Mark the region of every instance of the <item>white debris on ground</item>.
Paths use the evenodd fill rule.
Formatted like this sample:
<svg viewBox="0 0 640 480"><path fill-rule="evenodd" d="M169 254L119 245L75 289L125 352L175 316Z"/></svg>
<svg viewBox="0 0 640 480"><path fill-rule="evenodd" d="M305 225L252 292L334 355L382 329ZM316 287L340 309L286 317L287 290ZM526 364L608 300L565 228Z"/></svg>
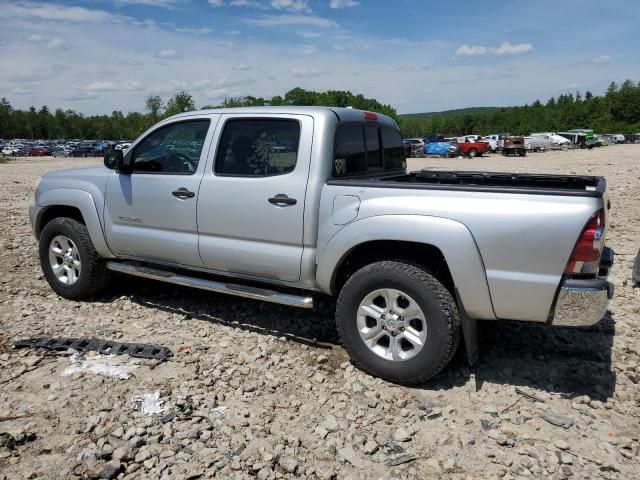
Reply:
<svg viewBox="0 0 640 480"><path fill-rule="evenodd" d="M57 297L44 281L26 212L36 177L48 170L85 165L94 159L19 159L0 166L0 260L4 268L0 283L0 480L101 478L125 480L223 479L262 480L324 479L581 480L640 480L640 290L634 289L629 275L640 243L639 163L640 145L623 145L585 151L551 152L507 159L498 155L472 160L410 159L412 169L453 169L605 175L612 207L608 220L607 243L617 254L610 278L617 288L606 317L596 326L583 330L513 322L484 322L479 325L481 359L470 369L461 351L436 379L418 388L404 388L371 377L352 367L337 340L331 302L322 301L314 311L301 310L120 276L105 294L90 302L74 302ZM9 347L13 340L35 336L89 337L128 342L152 343L170 348L175 356L162 363L142 360L128 380L89 373L59 376L70 364L65 356ZM163 411L150 416L132 407L132 394L158 392Z"/></svg>
<svg viewBox="0 0 640 480"><path fill-rule="evenodd" d="M135 360L129 360L127 356L94 354L92 352L86 353L77 352L72 354L69 358L71 365L64 369L62 373L63 376L69 376L78 373L89 373L126 380L131 377L131 372L139 367L139 361Z"/></svg>
<svg viewBox="0 0 640 480"><path fill-rule="evenodd" d="M163 404L163 400L160 399L160 391L149 393L136 392L132 395L131 399L135 409L141 412L145 415L156 415L164 411Z"/></svg>

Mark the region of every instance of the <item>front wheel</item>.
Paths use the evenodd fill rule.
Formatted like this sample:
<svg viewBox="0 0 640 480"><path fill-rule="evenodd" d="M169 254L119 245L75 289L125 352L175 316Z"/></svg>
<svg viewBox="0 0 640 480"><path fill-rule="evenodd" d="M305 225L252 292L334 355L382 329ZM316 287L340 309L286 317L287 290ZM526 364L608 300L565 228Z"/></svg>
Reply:
<svg viewBox="0 0 640 480"><path fill-rule="evenodd" d="M45 225L40 236L39 251L41 267L49 285L59 295L65 298L77 300L91 297L104 288L108 281L109 273L104 262L99 256L92 243L86 226L74 219L63 217L53 219Z"/></svg>
<svg viewBox="0 0 640 480"><path fill-rule="evenodd" d="M478 154L477 150L475 149L470 149L468 153L469 157L471 158L475 158Z"/></svg>
<svg viewBox="0 0 640 480"><path fill-rule="evenodd" d="M460 320L455 302L451 294L442 283L421 267L399 261L382 261L365 266L351 276L340 293L336 309L337 328L342 344L355 365L368 373L399 384L418 384L432 378L448 364L458 346L460 330Z"/></svg>

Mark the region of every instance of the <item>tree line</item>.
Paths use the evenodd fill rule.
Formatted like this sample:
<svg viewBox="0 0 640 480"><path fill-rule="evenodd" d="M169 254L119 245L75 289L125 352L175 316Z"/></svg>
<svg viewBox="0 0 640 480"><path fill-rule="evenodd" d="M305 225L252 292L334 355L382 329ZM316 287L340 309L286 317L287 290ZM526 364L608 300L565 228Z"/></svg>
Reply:
<svg viewBox="0 0 640 480"><path fill-rule="evenodd" d="M178 113L195 110L195 104L192 96L188 92L182 91L177 93L165 103L159 96L150 96L145 99L145 113L131 112L124 114L120 111L114 111L109 115L84 115L73 110L65 110L58 108L52 113L46 105L38 109L32 107L27 110L14 109L6 98L0 99L0 138L7 139L17 138L32 139L107 139L120 140L133 139L160 120ZM384 105L373 99L368 99L361 95L355 95L347 91L338 91L316 92L295 88L283 95L268 99L250 96L226 98L220 105L206 105L201 108L219 108L249 106L276 106L287 105L310 106L346 106L385 113L397 119L396 111L390 105Z"/></svg>
<svg viewBox="0 0 640 480"><path fill-rule="evenodd" d="M418 114L400 117L400 125L404 136L411 137L419 137L431 133L440 133L446 136L459 136L467 134L484 134L508 132L514 134L527 134L532 132L561 131L577 128L589 128L601 133L640 133L640 84L627 79L620 85L612 82L602 96L598 96L589 91L563 94L557 97L550 97L545 104L537 100L529 105L501 108L489 109L475 113L464 113L446 112L446 115L428 114L422 116Z"/></svg>
<svg viewBox="0 0 640 480"><path fill-rule="evenodd" d="M441 114L434 114L398 116L394 108L359 94L355 95L348 91L333 90L318 92L295 88L281 96L275 96L269 99L251 96L226 98L220 105L206 105L201 108L284 105L352 107L386 114L397 120L404 136L422 136L431 133L440 133L446 136L508 132L515 134L524 134L536 131L560 131L575 128L591 128L600 133L640 133L640 84L627 79L620 86L613 81L603 95L597 96L589 91L563 94L549 99L545 104L537 100L530 105L485 109L465 109L459 115L454 111ZM47 106L25 110L15 109L6 98L0 99L0 138L54 139L58 138L79 139L111 139L118 140L133 139L156 122L171 115L196 109L193 99L189 92L181 91L165 102L158 96L146 97L144 113L114 111L109 115L84 115L73 110L56 109L52 113Z"/></svg>

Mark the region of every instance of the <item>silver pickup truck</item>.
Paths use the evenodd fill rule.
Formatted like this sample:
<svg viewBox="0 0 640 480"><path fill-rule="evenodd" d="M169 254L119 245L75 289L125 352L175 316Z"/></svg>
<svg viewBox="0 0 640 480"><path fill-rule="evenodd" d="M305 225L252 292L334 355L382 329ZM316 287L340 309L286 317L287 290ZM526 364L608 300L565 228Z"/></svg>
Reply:
<svg viewBox="0 0 640 480"><path fill-rule="evenodd" d="M89 298L104 288L113 271L202 289L305 308L319 295L337 296L336 321L341 341L355 364L370 373L398 383L415 384L432 377L448 364L462 337L471 362L477 357L476 320L510 319L566 326L589 326L602 319L614 289L606 279L613 260L612 251L604 246L607 204L603 177L461 172L407 172L403 146L397 123L384 115L352 109L309 107L263 107L190 112L169 118L150 128L125 151L113 150L105 155L104 165L53 172L42 176L29 212L44 274L53 290L67 299Z"/></svg>

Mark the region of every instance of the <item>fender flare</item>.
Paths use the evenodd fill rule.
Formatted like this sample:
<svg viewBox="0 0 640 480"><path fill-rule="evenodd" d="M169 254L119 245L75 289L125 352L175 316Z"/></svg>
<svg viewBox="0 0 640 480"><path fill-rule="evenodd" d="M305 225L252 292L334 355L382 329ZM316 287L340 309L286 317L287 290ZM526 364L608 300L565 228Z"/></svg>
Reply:
<svg viewBox="0 0 640 480"><path fill-rule="evenodd" d="M93 244L98 254L104 258L113 258L114 256L107 244L98 213L97 207L91 194L83 190L63 188L57 188L44 191L39 195L36 214L34 220L34 231L38 233L41 229L40 223L43 215L49 207L57 206L76 207L81 213Z"/></svg>
<svg viewBox="0 0 640 480"><path fill-rule="evenodd" d="M484 264L474 238L468 228L460 222L440 217L413 215L380 215L354 221L337 232L327 243L318 257L316 278L319 289L326 293L332 293L334 277L340 264L352 249L363 243L379 240L388 241L405 241L432 245L442 252L465 310L471 318L496 320L489 290Z"/></svg>

